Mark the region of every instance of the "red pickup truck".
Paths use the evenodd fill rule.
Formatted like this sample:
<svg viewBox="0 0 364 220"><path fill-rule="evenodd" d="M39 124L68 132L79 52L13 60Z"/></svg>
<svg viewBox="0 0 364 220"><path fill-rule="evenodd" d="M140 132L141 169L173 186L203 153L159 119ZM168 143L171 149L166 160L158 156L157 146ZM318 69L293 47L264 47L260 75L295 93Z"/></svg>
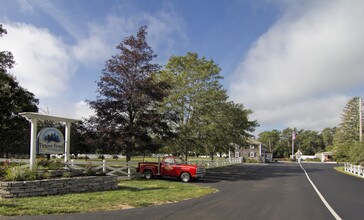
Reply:
<svg viewBox="0 0 364 220"><path fill-rule="evenodd" d="M139 162L138 165L137 172L138 172L144 175L146 179L150 179L154 176L163 177L163 176L178 177L184 182L188 182L192 179L198 179L204 176L206 171L205 168L200 166L187 164L184 160L178 157L168 156L163 158L161 162Z"/></svg>

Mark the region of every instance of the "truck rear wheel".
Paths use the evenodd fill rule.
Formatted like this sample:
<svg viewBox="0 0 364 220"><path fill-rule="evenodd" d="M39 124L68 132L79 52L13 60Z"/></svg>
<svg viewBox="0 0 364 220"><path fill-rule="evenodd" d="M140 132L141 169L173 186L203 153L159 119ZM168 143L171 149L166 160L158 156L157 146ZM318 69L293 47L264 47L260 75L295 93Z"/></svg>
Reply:
<svg viewBox="0 0 364 220"><path fill-rule="evenodd" d="M189 182L191 178L190 174L186 172L183 172L180 176L181 180L184 182Z"/></svg>
<svg viewBox="0 0 364 220"><path fill-rule="evenodd" d="M147 179L152 179L153 175L153 174L151 170L148 170L144 171L144 177Z"/></svg>

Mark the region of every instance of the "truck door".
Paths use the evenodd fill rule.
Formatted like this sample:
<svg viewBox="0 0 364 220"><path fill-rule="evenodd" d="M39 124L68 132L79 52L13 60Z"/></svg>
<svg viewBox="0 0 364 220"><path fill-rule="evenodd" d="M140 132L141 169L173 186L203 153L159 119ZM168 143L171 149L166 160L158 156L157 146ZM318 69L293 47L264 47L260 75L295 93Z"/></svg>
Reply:
<svg viewBox="0 0 364 220"><path fill-rule="evenodd" d="M176 166L174 158L165 158L161 165L161 174L164 176L177 176L176 171Z"/></svg>

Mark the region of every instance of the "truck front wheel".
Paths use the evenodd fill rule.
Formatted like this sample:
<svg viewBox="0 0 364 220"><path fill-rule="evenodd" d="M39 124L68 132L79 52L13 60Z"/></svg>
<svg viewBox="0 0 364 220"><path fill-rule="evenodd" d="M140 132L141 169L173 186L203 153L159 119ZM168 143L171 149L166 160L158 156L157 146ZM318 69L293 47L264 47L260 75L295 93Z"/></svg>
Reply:
<svg viewBox="0 0 364 220"><path fill-rule="evenodd" d="M152 179L153 175L153 174L151 170L148 170L144 171L144 177L147 179Z"/></svg>
<svg viewBox="0 0 364 220"><path fill-rule="evenodd" d="M181 180L184 182L189 182L191 178L190 174L186 172L183 172L180 176Z"/></svg>

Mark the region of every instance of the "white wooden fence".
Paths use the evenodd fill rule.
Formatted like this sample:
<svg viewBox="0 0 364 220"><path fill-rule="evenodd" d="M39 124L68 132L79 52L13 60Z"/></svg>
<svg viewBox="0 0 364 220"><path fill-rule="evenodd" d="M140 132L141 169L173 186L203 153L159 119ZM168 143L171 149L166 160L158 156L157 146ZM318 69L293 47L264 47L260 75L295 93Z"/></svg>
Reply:
<svg viewBox="0 0 364 220"><path fill-rule="evenodd" d="M106 173L106 175L116 175L122 178L126 178L130 179L132 177L137 175L136 171L137 165L138 167L138 162L125 162L112 160L112 161L105 160L101 161L86 161L74 160L72 159L66 164L69 168L78 170L82 170L84 171L87 166L91 166L94 171ZM194 164L203 166L208 169L209 168L219 167L242 163L242 158L229 158L231 159L217 160L212 161L202 160L193 160L187 162L190 164ZM29 160L25 159L11 159L10 162L16 162L29 163ZM0 159L0 162L4 161L9 159Z"/></svg>
<svg viewBox="0 0 364 220"><path fill-rule="evenodd" d="M203 160L199 160L194 162L192 159L192 161L188 161L189 164L193 164L205 166L203 167L207 168L220 167L224 166L228 166L230 165L242 163L242 158L229 158L231 159L219 160L209 161Z"/></svg>
<svg viewBox="0 0 364 220"><path fill-rule="evenodd" d="M92 169L96 171L105 173L107 175L115 175L121 177L126 177L130 179L132 175L136 173L136 167L138 166L138 162L119 162L103 160L104 161L94 161L90 162L84 161L78 161L72 160L67 164L70 168L74 169L78 169L85 170L86 166L92 166Z"/></svg>
<svg viewBox="0 0 364 220"><path fill-rule="evenodd" d="M106 175L116 175L122 178L127 178L129 179L134 176L137 175L136 171L137 165L138 167L138 162L119 162L103 160L104 161L91 161L93 162L71 160L67 165L73 169L78 169L85 170L85 166L92 166L95 171L106 173ZM230 159L222 160L208 161L202 160L192 161L188 161L189 164L203 165L206 168L220 167L235 164L242 163L242 158L232 158Z"/></svg>
<svg viewBox="0 0 364 220"><path fill-rule="evenodd" d="M359 165L353 165L349 163L345 163L344 165L344 169L345 171L353 174L360 177L364 178L364 167L363 167Z"/></svg>

